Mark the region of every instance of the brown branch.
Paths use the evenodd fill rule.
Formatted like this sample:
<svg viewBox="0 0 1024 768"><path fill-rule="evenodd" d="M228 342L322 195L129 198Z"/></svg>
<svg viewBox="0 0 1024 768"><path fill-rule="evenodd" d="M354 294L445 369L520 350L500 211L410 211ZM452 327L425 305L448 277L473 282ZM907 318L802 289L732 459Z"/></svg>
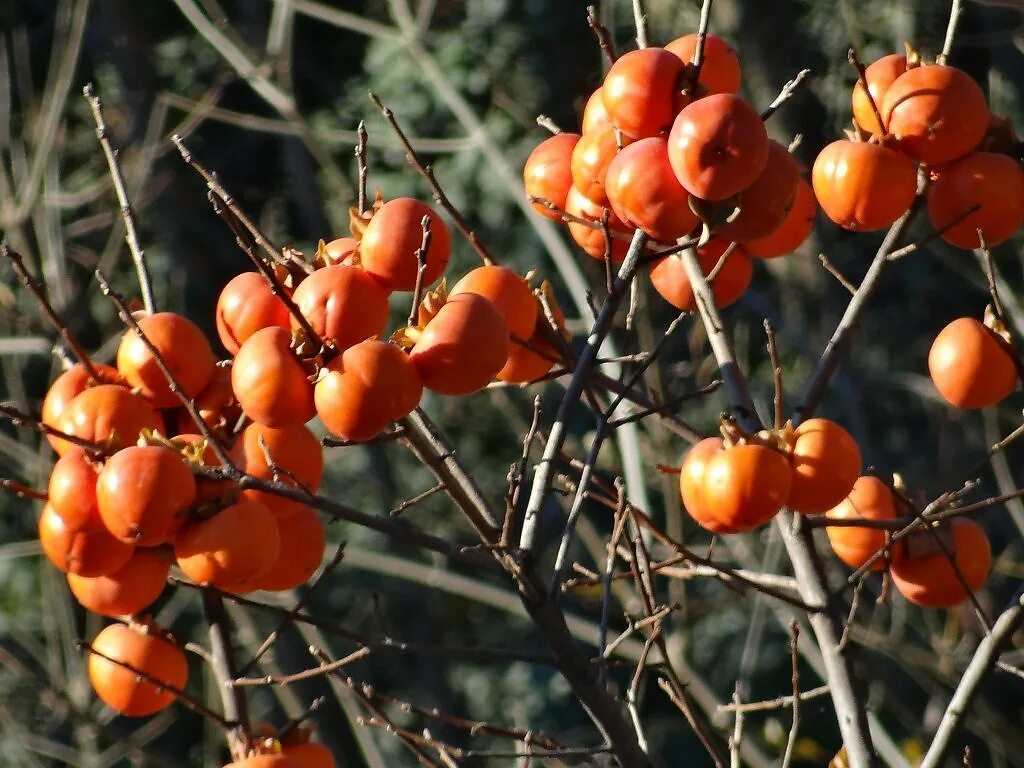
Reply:
<svg viewBox="0 0 1024 768"><path fill-rule="evenodd" d="M358 176L357 189L357 203L359 214L363 216L367 211L367 178L368 174L367 157L367 143L368 137L364 122L360 121L357 127L357 144L354 152L357 163Z"/></svg>
<svg viewBox="0 0 1024 768"><path fill-rule="evenodd" d="M273 685L282 686L335 672L354 662L367 656L371 653L371 649L367 647L362 647L340 659L323 662L317 667L286 675L276 676L271 675L255 678L238 677L230 681L231 688Z"/></svg>
<svg viewBox="0 0 1024 768"><path fill-rule="evenodd" d="M234 759L241 759L247 750L252 734L249 720L247 703L244 692L238 690L230 683L235 677L235 671L229 627L221 593L211 589L201 589L204 616L208 625L212 651L211 666L220 689L224 716L228 723L226 729L229 748Z"/></svg>
<svg viewBox="0 0 1024 768"><path fill-rule="evenodd" d="M601 50L605 57L609 65L614 64L617 57L613 43L608 29L600 23L597 17L596 9L594 5L587 5L587 24L595 34Z"/></svg>
<svg viewBox="0 0 1024 768"><path fill-rule="evenodd" d="M410 328L419 326L418 315L424 289L424 277L427 267L427 254L431 240L430 219L429 215L424 215L421 220L422 236L421 244L415 253L417 264L417 270L414 291L407 323Z"/></svg>

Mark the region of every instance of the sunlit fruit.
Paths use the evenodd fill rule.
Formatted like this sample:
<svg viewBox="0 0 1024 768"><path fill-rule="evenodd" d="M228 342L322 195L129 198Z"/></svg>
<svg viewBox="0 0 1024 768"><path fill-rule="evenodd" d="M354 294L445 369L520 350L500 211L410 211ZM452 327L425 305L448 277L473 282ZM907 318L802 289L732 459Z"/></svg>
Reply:
<svg viewBox="0 0 1024 768"><path fill-rule="evenodd" d="M986 152L972 153L941 168L928 190L927 199L929 216L935 229L946 242L964 249L978 248L983 244L977 232L981 229L986 247L998 245L1016 233L1024 221L1024 173L1017 161L1006 155Z"/></svg>
<svg viewBox="0 0 1024 768"><path fill-rule="evenodd" d="M742 246L733 246L729 251L730 245L720 240L713 239L696 251L704 275L712 274L721 260L726 259L714 276L711 286L716 305L720 308L726 307L738 300L746 290L752 278L753 268L751 259ZM683 262L684 253L670 255L652 264L650 271L650 279L656 291L667 301L681 311L694 311L698 309L690 281Z"/></svg>
<svg viewBox="0 0 1024 768"><path fill-rule="evenodd" d="M244 272L231 279L223 288L218 299L215 316L218 335L222 344L232 356L255 331L272 326L289 328L290 314L285 304L273 291L270 284L264 276L256 272Z"/></svg>
<svg viewBox="0 0 1024 768"><path fill-rule="evenodd" d="M821 418L813 418L801 423L795 430L792 436L790 460L792 467L792 476L787 505L796 511L810 514L824 512L840 503L850 492L861 471L861 455L858 445L846 430L835 422Z"/></svg>
<svg viewBox="0 0 1024 768"><path fill-rule="evenodd" d="M179 314L171 312L161 312L141 317L138 321L139 330L154 347L173 375L185 396L194 397L206 386L213 374L216 360L205 334L190 320ZM129 329L123 336L117 355L117 368L130 386L136 389L157 408L166 408L178 405L181 401L172 391L167 377L157 363L157 358L134 329Z"/></svg>
<svg viewBox="0 0 1024 768"><path fill-rule="evenodd" d="M704 41L703 58L698 81L710 94L723 93L738 93L741 81L741 69L738 56L734 48L723 39L713 34L707 34ZM689 65L693 60L698 40L698 33L689 33L665 45L665 49L678 57L684 64Z"/></svg>
<svg viewBox="0 0 1024 768"><path fill-rule="evenodd" d="M165 684L179 690L184 689L189 674L184 653L179 646L154 629L115 623L104 628L92 641L92 649L97 653L89 653L87 665L89 679L98 697L119 714L136 717L150 715L170 705L176 695L159 683ZM138 672L143 672L148 680L140 676Z"/></svg>
<svg viewBox="0 0 1024 768"><path fill-rule="evenodd" d="M539 202L531 202L533 209L543 216L556 221L562 220L560 211L565 209L566 197L572 184L571 163L572 154L580 135L572 133L562 133L547 138L532 151L525 164L523 174L525 191L528 198L532 197L543 198L555 206L560 210L554 210Z"/></svg>
<svg viewBox="0 0 1024 768"><path fill-rule="evenodd" d="M1012 357L1013 353L1005 341L981 322L973 318L963 317L953 321L940 331L930 349L928 357L928 370L937 390L946 401L959 408L976 409L996 404L1010 394L1018 385L1018 373Z"/></svg>
<svg viewBox="0 0 1024 768"><path fill-rule="evenodd" d="M430 242L425 256L427 265L423 277L423 284L428 285L440 278L450 260L451 246L450 233L446 224L428 205L411 198L396 198L387 202L375 212L360 241L360 255L362 267L388 291L411 291L415 289L418 269L417 252L423 244L422 221L425 215L430 220Z"/></svg>
<svg viewBox="0 0 1024 768"><path fill-rule="evenodd" d="M878 477L866 475L858 478L848 496L841 502L826 513L829 519L840 520L892 520L898 516L894 494L891 488ZM855 526L830 526L825 529L831 546L837 557L850 567L855 569L860 568L886 545L887 536L884 530ZM879 558L870 565L871 570L879 571L886 567L886 558Z"/></svg>
<svg viewBox="0 0 1024 768"><path fill-rule="evenodd" d="M896 543L893 548L890 570L894 585L907 600L915 604L928 607L947 608L961 604L969 599L968 589L974 593L985 585L991 563L991 549L988 537L978 523L966 518L954 518L947 525L932 532L920 532Z"/></svg>
<svg viewBox="0 0 1024 768"><path fill-rule="evenodd" d="M231 450L231 457L236 466L247 474L268 481L272 480L313 493L318 490L323 472L323 450L315 435L304 425L295 425L279 429L251 423L243 432ZM294 513L303 507L304 503L275 494L248 488L242 492L242 499L259 501L278 517L283 517Z"/></svg>
<svg viewBox="0 0 1024 768"><path fill-rule="evenodd" d="M253 421L272 427L282 427L304 424L314 416L313 387L306 369L291 348L291 336L287 330L277 327L269 327L254 333L240 348L232 365L232 387L242 409Z"/></svg>
<svg viewBox="0 0 1024 768"><path fill-rule="evenodd" d="M880 135L886 132L885 127L879 124L875 108L881 113L884 97L890 85L907 70L907 57L902 54L890 54L877 59L865 68L865 78L868 85L866 92L859 79L853 88L852 97L853 118L856 124L866 132ZM873 98L875 109L871 104Z"/></svg>
<svg viewBox="0 0 1024 768"><path fill-rule="evenodd" d="M165 586L171 563L170 552L165 548L137 548L126 563L116 571L103 576L89 577L68 573L67 578L70 590L78 603L91 612L111 617L138 614L157 600Z"/></svg>
<svg viewBox="0 0 1024 768"><path fill-rule="evenodd" d="M278 557L280 544L279 529L272 513L261 502L241 501L224 508L209 518L192 522L181 529L174 541L175 558L182 571L196 583L211 584L224 591L237 592L251 591L254 581L271 569Z"/></svg>
<svg viewBox="0 0 1024 768"><path fill-rule="evenodd" d="M612 125L634 140L654 136L669 129L676 114L686 101L676 84L684 66L677 56L661 48L647 48L627 52L619 57L606 74L602 89L603 102Z"/></svg>
<svg viewBox="0 0 1024 768"><path fill-rule="evenodd" d="M847 230L870 231L887 227L907 211L916 193L917 173L914 163L899 152L877 144L844 140L838 140L825 147L816 158L812 171L812 183L815 196L821 208L831 220Z"/></svg>

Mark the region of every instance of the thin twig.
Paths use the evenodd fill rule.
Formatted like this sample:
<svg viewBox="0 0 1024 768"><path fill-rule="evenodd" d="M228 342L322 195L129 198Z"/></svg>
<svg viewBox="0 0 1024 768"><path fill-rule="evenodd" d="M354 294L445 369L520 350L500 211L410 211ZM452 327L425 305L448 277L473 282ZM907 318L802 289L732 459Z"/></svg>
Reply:
<svg viewBox="0 0 1024 768"><path fill-rule="evenodd" d="M773 372L774 392L774 427L777 431L782 428L785 419L784 415L783 374L776 343L774 328L769 320L765 319L763 323L767 338L767 348Z"/></svg>
<svg viewBox="0 0 1024 768"><path fill-rule="evenodd" d="M812 71L806 68L801 70L790 80L786 82L776 97L761 113L761 119L765 121L772 117L782 104L789 100L807 77Z"/></svg>
<svg viewBox="0 0 1024 768"><path fill-rule="evenodd" d="M790 642L792 677L792 723L783 759L780 768L789 768L796 742L799 727L800 703L799 666L799 655L798 642L800 630L796 619L790 621L790 629L791 637Z"/></svg>
<svg viewBox="0 0 1024 768"><path fill-rule="evenodd" d="M547 115L541 114L536 117L536 122L538 126L543 128L548 131L553 135L558 135L564 132L561 127L557 125L551 117Z"/></svg>
<svg viewBox="0 0 1024 768"><path fill-rule="evenodd" d="M316 667L287 675L275 676L271 675L255 678L238 677L231 680L230 687L235 688L272 685L281 686L286 686L292 683L306 680L334 672L370 654L372 649L363 647L339 659L325 662Z"/></svg>
<svg viewBox="0 0 1024 768"><path fill-rule="evenodd" d="M883 118L877 103L870 89L866 74L866 68L864 64L860 59L855 49L851 47L848 51L848 61L856 70L859 84L868 101L877 124L883 132L886 131L886 122Z"/></svg>
<svg viewBox="0 0 1024 768"><path fill-rule="evenodd" d="M363 216L367 211L367 178L368 174L367 157L367 143L368 137L364 121L360 121L357 127L357 144L354 152L357 163L358 176L357 189L357 202L359 214Z"/></svg>
<svg viewBox="0 0 1024 768"><path fill-rule="evenodd" d="M432 236L430 228L431 220L429 215L424 215L421 220L422 238L420 246L415 253L417 264L417 271L413 297L408 318L407 324L411 329L418 326L418 315L424 289L424 275L428 266L427 255Z"/></svg>
<svg viewBox="0 0 1024 768"><path fill-rule="evenodd" d="M647 20L642 5L642 0L632 0L633 15L636 34L636 41L639 49L643 49L648 46L647 25Z"/></svg>
<svg viewBox="0 0 1024 768"><path fill-rule="evenodd" d="M855 296L858 288L846 278L831 262L824 253L819 253L818 258L822 266L839 282L841 286L849 292L851 296Z"/></svg>
<svg viewBox="0 0 1024 768"><path fill-rule="evenodd" d="M90 106L96 127L96 135L104 154L120 207L125 227L125 239L134 262L143 302L146 312L152 314L155 310L151 277L145 264L144 253L139 243L134 215L118 160L119 152L112 147L103 115L101 101L94 93L92 84L88 83L83 89L83 93Z"/></svg>
<svg viewBox="0 0 1024 768"><path fill-rule="evenodd" d="M962 0L953 0L951 6L950 14L948 22L942 50L940 54L936 57L936 63L944 65L949 57L954 41L959 21L962 11Z"/></svg>
<svg viewBox="0 0 1024 768"><path fill-rule="evenodd" d="M587 23L596 36L600 47L609 65L614 64L617 56L610 34L607 28L600 23L597 16L595 5L587 5Z"/></svg>
<svg viewBox="0 0 1024 768"><path fill-rule="evenodd" d="M231 753L234 759L241 759L245 755L252 733L248 715L248 706L244 692L237 689L230 683L236 677L228 619L224 607L222 594L218 591L210 589L201 589L204 616L209 627L209 634L212 651L212 669L219 686L224 714L228 724L225 729Z"/></svg>

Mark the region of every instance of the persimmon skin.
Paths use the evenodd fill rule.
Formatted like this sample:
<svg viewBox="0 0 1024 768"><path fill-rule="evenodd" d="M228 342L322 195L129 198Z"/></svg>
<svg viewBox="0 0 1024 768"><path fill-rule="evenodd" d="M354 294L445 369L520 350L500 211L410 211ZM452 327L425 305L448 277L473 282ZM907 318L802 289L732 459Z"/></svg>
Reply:
<svg viewBox="0 0 1024 768"><path fill-rule="evenodd" d="M965 409L978 409L996 404L1009 395L1018 385L1018 372L1011 357L1012 353L1004 341L975 318L963 317L951 322L939 332L930 349L928 357L928 367L931 378L940 395L953 406Z"/></svg>
<svg viewBox="0 0 1024 768"><path fill-rule="evenodd" d="M899 517L892 489L876 476L866 475L858 478L848 496L836 506L826 512L828 519L845 520L853 519L876 520L891 520ZM825 528L831 548L839 559L854 570L860 568L886 545L886 531L864 527L830 527ZM885 570L886 558L878 558L868 569L875 571Z"/></svg>
<svg viewBox="0 0 1024 768"><path fill-rule="evenodd" d="M603 260L605 256L606 246L604 233L600 227L590 227L570 220L568 224L569 235L591 257ZM568 193L565 209L566 213L596 223L600 223L605 209L589 200L573 186ZM625 257L628 247L628 240L612 236L611 255L612 262L621 262ZM634 230L620 220L609 210L608 226L610 233L618 232L631 236Z"/></svg>
<svg viewBox="0 0 1024 768"><path fill-rule="evenodd" d="M603 88L599 87L589 97L584 108L581 123L581 134L591 133L612 125L603 101Z"/></svg>
<svg viewBox="0 0 1024 768"><path fill-rule="evenodd" d="M815 196L821 208L832 221L847 230L872 231L888 227L909 208L916 193L917 173L914 163L899 152L877 144L839 140L825 147L815 160L812 170L812 183Z"/></svg>
<svg viewBox="0 0 1024 768"><path fill-rule="evenodd" d="M975 151L941 168L927 191L927 203L930 220L944 241L960 248L973 249L982 246L977 230L981 228L987 248L998 245L1016 233L1024 221L1024 172L1016 161L1007 155ZM981 207L961 219L963 213L976 205Z"/></svg>
<svg viewBox="0 0 1024 768"><path fill-rule="evenodd" d="M318 414L329 431L338 437L355 442L366 441L378 434L391 422L406 416L418 405L422 395L423 386L418 371L405 352L395 345L379 340L368 340L347 349L343 355L330 363L315 386L315 400Z"/></svg>
<svg viewBox="0 0 1024 768"><path fill-rule="evenodd" d="M87 577L103 576L116 571L125 565L133 554L134 546L118 539L102 527L88 531L72 531L48 504L43 507L38 523L38 534L44 555L60 571Z"/></svg>
<svg viewBox="0 0 1024 768"><path fill-rule="evenodd" d="M679 479L680 494L683 507L692 518L705 529L718 534L734 533L738 531L717 518L714 509L709 508L704 499L703 486L708 464L713 456L717 455L723 448L723 441L715 436L701 440L692 446L685 456L681 468Z"/></svg>
<svg viewBox="0 0 1024 768"><path fill-rule="evenodd" d="M312 577L322 561L325 543L325 528L316 513L310 507L304 507L290 516L277 519L279 538L279 548L277 556L269 569L249 582L248 589L257 590L278 591L296 588Z"/></svg>
<svg viewBox="0 0 1024 768"><path fill-rule="evenodd" d="M478 294L492 301L505 320L511 335L525 340L532 334L538 318L538 303L524 278L511 269L496 265L485 265L471 270L452 287L449 297L466 292Z"/></svg>
<svg viewBox="0 0 1024 768"><path fill-rule="evenodd" d="M916 558L911 556L910 548L914 544L906 539L896 543L893 548L890 569L894 585L909 602L925 607L948 608L961 604L969 598L945 552L940 549ZM981 589L986 582L991 562L991 549L989 539L979 524L967 518L953 518L948 529L952 536L952 554L964 580L973 592ZM931 536L927 531L914 536Z"/></svg>
<svg viewBox="0 0 1024 768"><path fill-rule="evenodd" d="M675 55L661 48L645 48L624 53L614 62L606 75L602 88L602 98L610 123L631 139L639 139L657 135L669 129L676 114L683 105L683 97L676 86L684 65Z"/></svg>
<svg viewBox="0 0 1024 768"><path fill-rule="evenodd" d="M384 331L388 320L388 295L364 269L343 265L324 267L315 271L301 282L291 298L319 338L329 343L338 351L342 351L366 339L377 336ZM293 330L300 328L297 318L292 317L290 322Z"/></svg>
<svg viewBox="0 0 1024 768"><path fill-rule="evenodd" d="M755 181L738 195L739 214L731 221L715 229L715 236L723 240L742 242L768 235L782 224L793 206L799 177L799 168L796 161L786 148L774 140L770 140L768 158L765 168Z"/></svg>
<svg viewBox="0 0 1024 768"><path fill-rule="evenodd" d="M127 664L162 682L180 690L185 687L188 675L187 663L183 651L175 644L155 634L146 634L127 625L116 623L107 626L92 640L92 647L99 653ZM90 652L87 663L88 676L95 692L111 708L125 716L139 717L153 714L169 706L176 699L173 693L141 678L135 672Z"/></svg>
<svg viewBox="0 0 1024 768"><path fill-rule="evenodd" d="M159 548L137 548L127 563L119 569L109 574L91 578L69 573L67 579L70 590L78 603L91 612L110 617L138 614L154 603L163 591L169 573L171 560L168 552Z"/></svg>
<svg viewBox="0 0 1024 768"><path fill-rule="evenodd" d="M234 277L224 286L218 298L215 314L216 326L221 343L231 355L236 354L243 343L255 332L267 327L289 328L290 314L284 302L274 293L265 277L258 272L244 272Z"/></svg>
<svg viewBox="0 0 1024 768"><path fill-rule="evenodd" d="M304 768L295 759L284 753L277 754L267 754L248 757L231 763L224 766L224 768Z"/></svg>
<svg viewBox="0 0 1024 768"><path fill-rule="evenodd" d="M249 424L231 449L231 457L236 466L245 473L266 480L272 480L274 474L266 459L266 455L260 443L264 444L275 465L284 470L279 479L281 483L293 486L297 484L314 494L319 488L324 468L322 447L313 433L302 424L279 429L257 424ZM253 489L245 489L240 496L244 500L258 501L266 506L276 517L281 518L295 513L305 506L301 502Z"/></svg>
<svg viewBox="0 0 1024 768"><path fill-rule="evenodd" d="M104 525L115 537L138 546L151 547L171 542L181 522L181 513L196 499L196 482L187 465L178 453L166 447L154 446L131 446L119 451L109 458L97 478L97 502Z"/></svg>
<svg viewBox="0 0 1024 768"><path fill-rule="evenodd" d="M697 308L695 297L680 254L672 254L653 264L650 269L650 278L655 289L664 299L681 311L694 312ZM712 283L712 293L719 308L725 308L739 299L750 284L753 273L752 260L741 246L736 246L728 256L726 261ZM728 244L715 238L697 250L699 262L705 275L711 272L725 253Z"/></svg>
<svg viewBox="0 0 1024 768"><path fill-rule="evenodd" d="M722 525L736 532L750 531L766 523L775 516L788 497L792 474L789 462L784 455L768 447L751 443L722 450L710 457L705 470L700 504Z"/></svg>
<svg viewBox="0 0 1024 768"><path fill-rule="evenodd" d="M737 53L733 47L722 38L709 33L704 40L704 57L697 83L706 88L708 94L727 93L736 94L739 90L741 79L741 67ZM698 37L697 33L691 33L676 39L665 45L665 49L679 58L685 65L691 63L695 52Z"/></svg>
<svg viewBox="0 0 1024 768"><path fill-rule="evenodd" d="M355 238L349 237L340 237L326 243L324 247L325 255L325 261L327 266L342 264L352 266L357 256L359 243Z"/></svg>
<svg viewBox="0 0 1024 768"><path fill-rule="evenodd" d="M261 502L241 501L221 510L211 518L190 523L180 530L174 542L175 557L179 567L192 580L201 584L207 583L223 590L233 592L250 591L254 582L272 568L280 551L280 536L278 526L272 513Z"/></svg>
<svg viewBox="0 0 1024 768"><path fill-rule="evenodd" d="M561 210L565 209L566 197L573 182L571 170L571 160L575 146L580 138L579 134L569 133L562 133L547 138L535 147L527 159L523 172L525 192L528 198L535 197L546 199ZM532 209L546 218L556 221L561 221L561 213L538 202L531 202Z"/></svg>
<svg viewBox="0 0 1024 768"><path fill-rule="evenodd" d="M692 194L706 200L717 201L733 196L753 184L767 165L769 148L766 129L758 113L742 99L731 94L715 94L692 102L677 115L668 138L669 160L680 184Z"/></svg>
<svg viewBox="0 0 1024 768"><path fill-rule="evenodd" d="M857 126L868 133L882 135L886 133L885 127L880 125L871 104L870 94L877 108L881 112L884 96L893 82L907 71L907 63L906 56L902 54L890 54L877 59L865 68L865 78L869 87L866 92L859 81L854 85L852 93L852 102L853 118Z"/></svg>
<svg viewBox="0 0 1024 768"><path fill-rule="evenodd" d="M44 424L56 428L68 404L86 389L98 383L117 384L121 382L120 374L114 367L98 363L92 363L99 377L99 381L94 382L84 366L79 363L74 365L55 379L48 390L41 407L41 420ZM47 440L55 450L60 441L56 438L47 434Z"/></svg>
<svg viewBox="0 0 1024 768"><path fill-rule="evenodd" d="M296 762L298 768L334 768L336 763L330 751L325 745L315 742L307 742L302 744L284 745L283 754Z"/></svg>
<svg viewBox="0 0 1024 768"><path fill-rule="evenodd" d="M135 443L143 429L163 431L164 427L163 419L146 400L120 385L105 384L88 388L72 400L65 408L56 426L61 431L97 444L109 444L114 448ZM54 448L59 455L66 453L74 444L57 437Z"/></svg>
<svg viewBox="0 0 1024 768"><path fill-rule="evenodd" d="M689 194L677 180L668 159L668 143L664 137L649 137L624 147L609 164L605 181L608 202L617 217L626 224L642 229L652 238L664 242L674 242L692 232L700 221L689 205Z"/></svg>
<svg viewBox="0 0 1024 768"><path fill-rule="evenodd" d="M179 314L171 312L160 312L138 319L138 327L157 350L187 396L194 397L206 386L213 374L216 359L205 335L192 321ZM157 408L169 408L180 404L180 400L171 390L166 377L159 367L154 356L135 329L129 329L122 338L117 355L117 367L129 385L137 390Z"/></svg>
<svg viewBox="0 0 1024 768"><path fill-rule="evenodd" d="M290 348L291 336L286 329L271 326L254 333L239 349L232 366L232 387L243 411L255 422L277 428L304 424L314 416L313 387L304 368Z"/></svg>
<svg viewBox="0 0 1024 768"><path fill-rule="evenodd" d="M385 203L372 217L360 242L360 255L362 267L388 291L411 291L415 289L418 267L416 253L422 243L422 230L421 221L425 215L430 219L431 240L426 255L427 266L423 276L424 285L430 285L441 277L449 261L451 252L451 237L447 225L428 205L411 198L395 198Z"/></svg>
<svg viewBox="0 0 1024 768"><path fill-rule="evenodd" d="M75 445L57 461L51 472L47 490L49 505L71 531L94 530L103 526L99 513L96 496L96 482L98 470L83 449Z"/></svg>
<svg viewBox="0 0 1024 768"><path fill-rule="evenodd" d="M498 374L508 360L510 339L507 325L492 301L476 294L464 293L450 298L433 319L425 326L410 353L410 359L415 365L425 388L444 395L467 395L482 389Z"/></svg>
<svg viewBox="0 0 1024 768"><path fill-rule="evenodd" d="M894 80L886 91L880 109L888 130L897 140L901 152L919 162L934 166L952 161L975 149L988 131L989 112L982 88L966 73L954 67L935 64L911 68Z"/></svg>
<svg viewBox="0 0 1024 768"><path fill-rule="evenodd" d="M752 256L764 259L771 259L791 253L804 243L813 230L818 206L811 184L801 177L797 181L793 204L782 223L771 232L762 237L744 241L743 247Z"/></svg>
<svg viewBox="0 0 1024 768"><path fill-rule="evenodd" d="M498 380L515 383L525 383L534 381L546 375L561 358L561 350L555 346L556 339L538 299L534 298L537 309L537 318L534 329L528 340L529 346L524 345L518 338L510 338L509 355L506 364L496 376ZM559 306L552 299L550 303L552 313L559 329L559 333L564 335L565 318Z"/></svg>
<svg viewBox="0 0 1024 768"><path fill-rule="evenodd" d="M808 514L824 512L836 506L849 494L861 472L861 454L858 445L846 430L835 422L821 418L813 418L801 423L795 430L790 460L792 467L792 477L787 505L796 511Z"/></svg>

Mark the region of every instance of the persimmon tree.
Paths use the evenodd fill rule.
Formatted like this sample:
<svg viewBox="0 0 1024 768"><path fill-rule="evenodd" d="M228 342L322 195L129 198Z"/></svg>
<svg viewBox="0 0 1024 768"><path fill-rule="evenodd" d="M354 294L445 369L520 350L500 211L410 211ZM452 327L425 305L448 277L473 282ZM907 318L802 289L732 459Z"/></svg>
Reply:
<svg viewBox="0 0 1024 768"><path fill-rule="evenodd" d="M390 2L388 24L312 2L274 4L263 66L218 8L174 0L191 29L283 121L345 203L319 238L302 244L251 212L194 133L218 108L205 103L160 145L230 237L249 267L217 287L201 318L154 282L144 185L130 183L96 88L86 84L80 109L106 170L97 188L118 200L108 258L86 259L91 275L79 291L100 328L87 327L67 300L67 263L37 255L56 235L25 227L33 189L2 210L9 236L0 250L12 279L11 343L54 338L58 370L34 393L14 368L5 377L5 487L31 535L2 546L12 562L34 557L40 630L11 631L1 704L18 764L114 765L124 760L255 768L404 764L941 766L1019 763L1018 705L1001 692L1024 677L1011 648L1024 621L1024 590L1019 588L1020 491L1007 460L1024 429L1011 406L1021 379L1020 313L1002 264L1024 219L1022 143L976 79L950 61L965 8L953 0L942 34L864 62L853 47L843 94L845 137L827 137L801 162L802 139L774 128L815 74L795 70L766 104L746 95L744 46L716 30L710 0L681 28L660 27L668 15L632 0L626 41L608 8L579 14L605 64L581 99L580 130L542 115L516 173L430 50L431 3ZM481 227L472 201L454 202L445 175L424 159L445 140L418 139L402 107L371 92L354 139L352 182L345 178L290 92L289 50L299 17L402 44L500 177L552 258L530 266L508 261L500 227ZM887 351L902 335L868 320L891 302L888 323L907 323L933 296L895 296L885 282L894 271L925 270L936 252L957 258L958 289L957 310L912 342L928 409L968 426L982 412L984 439L964 427L951 463L920 419L921 403L892 409L881 382L859 381L842 364ZM784 265L807 259L841 300L818 307L836 316L818 352L813 330L756 290L762 279L781 287L771 298L806 289ZM854 415L877 409L907 440L896 450L879 450ZM30 710L49 713L44 734L12 711L29 684L45 694ZM376 145L397 147L407 165L403 176L376 172ZM399 482L367 483L366 456L403 474ZM842 269L815 246L831 243L860 256ZM219 109L219 118L258 131L266 119ZM88 9L74 13L69 38L80 41ZM41 321L50 335L27 335Z"/></svg>

